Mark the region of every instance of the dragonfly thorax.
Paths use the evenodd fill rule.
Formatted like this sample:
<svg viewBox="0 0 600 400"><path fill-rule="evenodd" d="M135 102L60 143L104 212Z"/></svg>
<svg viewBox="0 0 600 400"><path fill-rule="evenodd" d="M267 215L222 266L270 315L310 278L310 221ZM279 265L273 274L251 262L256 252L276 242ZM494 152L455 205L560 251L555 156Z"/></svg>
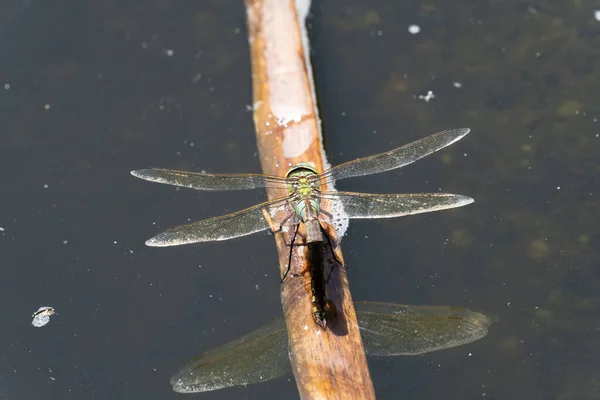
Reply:
<svg viewBox="0 0 600 400"><path fill-rule="evenodd" d="M318 195L321 189L320 181L316 179L318 175L316 169L312 166L306 163L299 163L290 169L286 175L288 182L288 186L287 191L295 211L302 221L305 222L310 219L317 219L320 207Z"/></svg>

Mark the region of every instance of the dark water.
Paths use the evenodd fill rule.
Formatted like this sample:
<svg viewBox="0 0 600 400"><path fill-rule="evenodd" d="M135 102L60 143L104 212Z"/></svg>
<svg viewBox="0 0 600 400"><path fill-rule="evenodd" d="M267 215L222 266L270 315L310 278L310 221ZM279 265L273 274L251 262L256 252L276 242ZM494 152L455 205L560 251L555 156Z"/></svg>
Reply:
<svg viewBox="0 0 600 400"><path fill-rule="evenodd" d="M251 115L245 108L251 101L245 14L241 1L6 1L0 5L0 84L0 95L1 259L0 399L166 399L181 397L170 390L169 377L187 359L255 329L280 314L277 260L273 241L266 233L228 242L162 249L144 247L144 240L169 227L239 209L264 200L264 193L199 193L136 180L128 174L131 169L153 166L226 172L259 172ZM329 160L333 164L387 150L445 128L470 127L473 132L460 142L403 170L338 184L344 190L382 192L446 191L472 196L477 202L463 209L391 220L353 222L343 242L353 296L357 300L468 307L498 317L486 338L474 344L424 356L369 360L379 398L440 399L600 399L599 276L600 203L597 183L600 170L600 22L593 17L600 1L490 1L372 2L336 0L317 6L311 19L314 61ZM295 382L284 380L199 395L203 399L296 397ZM58 313L44 328L32 328L30 315L42 305L54 306ZM422 27L416 36L407 32L412 23ZM436 96L427 102L417 97L430 91Z"/></svg>

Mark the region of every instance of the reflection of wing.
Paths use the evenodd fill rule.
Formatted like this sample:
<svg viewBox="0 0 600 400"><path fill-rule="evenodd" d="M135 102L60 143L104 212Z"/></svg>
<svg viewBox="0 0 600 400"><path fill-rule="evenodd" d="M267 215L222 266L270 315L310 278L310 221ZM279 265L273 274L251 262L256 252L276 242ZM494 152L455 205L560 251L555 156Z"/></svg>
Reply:
<svg viewBox="0 0 600 400"><path fill-rule="evenodd" d="M362 338L367 355L381 356L414 355L462 345L479 339L486 335L490 321L485 315L460 308L437 306L408 306L389 303L363 302L355 302L355 306ZM208 391L222 388L262 382L279 377L291 374L288 356L288 337L284 319L281 317L245 336L206 353L190 362L172 377L171 382L175 391L187 393Z"/></svg>
<svg viewBox="0 0 600 400"><path fill-rule="evenodd" d="M202 190L218 190L222 191L260 188L267 187L286 188L287 186L285 178L270 175L254 174L213 174L153 168L151 169L143 169L131 171L132 175L139 178L154 182Z"/></svg>
<svg viewBox="0 0 600 400"><path fill-rule="evenodd" d="M379 356L415 355L458 346L472 342L485 336L490 322L489 318L482 314L470 311L469 309L441 306L409 306L390 303L362 302L355 302L361 336L368 355Z"/></svg>
<svg viewBox="0 0 600 400"><path fill-rule="evenodd" d="M262 382L290 374L291 370L288 355L287 335L285 320L281 317L245 336L206 353L192 360L171 378L171 383L174 391L182 393L191 393L215 390L227 387L243 385Z"/></svg>
<svg viewBox="0 0 600 400"><path fill-rule="evenodd" d="M461 128L459 129L445 130L387 152L350 161L331 168L319 175L319 179L327 179L332 178L335 180L378 173L402 167L443 148L457 141L467 134L471 130L467 128Z"/></svg>
<svg viewBox="0 0 600 400"><path fill-rule="evenodd" d="M281 212L285 212L288 208L288 198L281 198L259 204L254 206L234 213L199 221L170 229L146 241L146 245L150 246L161 247L171 246L203 242L225 240L247 235L267 229L271 227L269 220L265 218L265 214L268 215L272 222ZM288 214L294 211L287 211Z"/></svg>
<svg viewBox="0 0 600 400"><path fill-rule="evenodd" d="M473 199L465 196L452 194L440 193L410 194L373 194L342 192L322 192L319 197L328 200L332 209L342 210L348 218L387 218L441 210L458 207L472 203Z"/></svg>

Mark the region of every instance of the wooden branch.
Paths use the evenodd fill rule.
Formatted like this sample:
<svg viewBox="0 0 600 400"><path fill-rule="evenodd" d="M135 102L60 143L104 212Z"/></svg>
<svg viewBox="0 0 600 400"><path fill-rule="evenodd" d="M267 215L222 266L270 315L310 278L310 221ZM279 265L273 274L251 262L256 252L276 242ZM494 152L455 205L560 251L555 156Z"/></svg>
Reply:
<svg viewBox="0 0 600 400"><path fill-rule="evenodd" d="M260 160L264 173L285 176L290 167L301 161L312 163L319 171L323 171L326 163L322 146L319 121L308 53L308 41L304 27L304 20L311 5L299 0L245 0L251 55L255 123ZM302 399L374 399L375 395L367 365L345 270L332 264L331 257L326 257L325 266L327 273L333 268L327 287L327 297L336 306L335 321L324 330L315 323L312 315L310 275L306 257L306 246L294 245L290 272L296 275L286 278L282 285L282 303L289 336L290 359L300 394ZM284 231L275 234L282 277L287 267L290 249L288 232ZM278 189L268 189L269 199L282 197L286 194Z"/></svg>

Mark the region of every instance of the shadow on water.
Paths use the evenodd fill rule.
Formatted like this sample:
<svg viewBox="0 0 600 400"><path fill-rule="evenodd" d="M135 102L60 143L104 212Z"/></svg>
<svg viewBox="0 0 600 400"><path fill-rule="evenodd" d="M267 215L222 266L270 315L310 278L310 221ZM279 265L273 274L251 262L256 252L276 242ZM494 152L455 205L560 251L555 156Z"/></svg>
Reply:
<svg viewBox="0 0 600 400"><path fill-rule="evenodd" d="M490 320L485 315L465 309L448 307L407 306L388 303L356 302L355 306L361 335L367 355L381 357L386 356L417 355L462 345L475 341L486 335ZM236 386L258 383L285 376L291 375L286 324L284 318L280 317L249 334L215 349L209 351L193 359L172 377L171 382L175 391L183 393L203 392ZM322 329L316 325L307 328L307 334L311 334L311 330Z"/></svg>

